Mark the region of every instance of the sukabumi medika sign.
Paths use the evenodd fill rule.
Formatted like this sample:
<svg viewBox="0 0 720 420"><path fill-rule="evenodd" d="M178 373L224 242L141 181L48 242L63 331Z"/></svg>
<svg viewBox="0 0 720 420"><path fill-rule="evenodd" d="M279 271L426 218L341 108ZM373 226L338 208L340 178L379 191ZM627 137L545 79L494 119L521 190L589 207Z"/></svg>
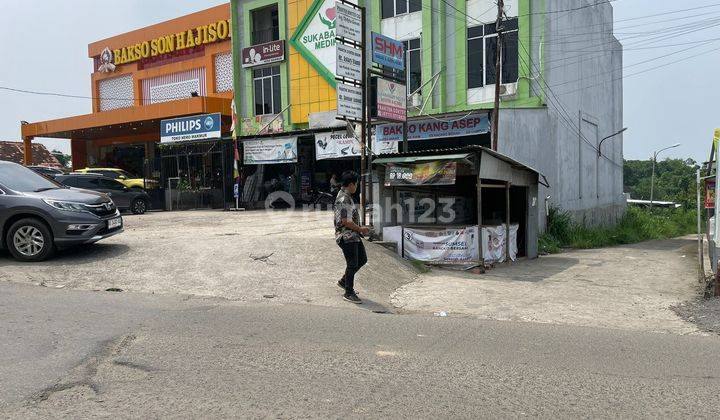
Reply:
<svg viewBox="0 0 720 420"><path fill-rule="evenodd" d="M221 20L216 22L172 34L163 36L113 50L114 65L119 65L126 64L152 57L184 50L220 41L223 41L230 38L230 20Z"/></svg>

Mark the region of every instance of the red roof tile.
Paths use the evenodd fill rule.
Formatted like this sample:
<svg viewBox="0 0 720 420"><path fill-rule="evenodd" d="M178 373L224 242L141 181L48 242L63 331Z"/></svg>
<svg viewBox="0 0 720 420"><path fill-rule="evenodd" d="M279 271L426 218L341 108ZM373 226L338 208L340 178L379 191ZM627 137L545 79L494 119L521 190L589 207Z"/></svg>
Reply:
<svg viewBox="0 0 720 420"><path fill-rule="evenodd" d="M0 141L0 160L9 161L21 164L23 163L24 154L22 142ZM40 166L44 166L62 168L62 166L55 156L54 157L45 146L39 143L33 143L32 145L33 165Z"/></svg>

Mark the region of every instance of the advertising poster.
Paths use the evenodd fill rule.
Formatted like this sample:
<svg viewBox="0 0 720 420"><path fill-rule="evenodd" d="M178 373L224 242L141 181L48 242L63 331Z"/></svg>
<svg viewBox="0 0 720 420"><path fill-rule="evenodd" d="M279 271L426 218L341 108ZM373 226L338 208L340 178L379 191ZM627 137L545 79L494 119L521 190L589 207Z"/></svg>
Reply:
<svg viewBox="0 0 720 420"><path fill-rule="evenodd" d="M297 162L298 155L297 146L297 137L287 137L285 138L279 138L259 140L249 140L243 142L244 164L266 164L293 163Z"/></svg>
<svg viewBox="0 0 720 420"><path fill-rule="evenodd" d="M478 226L471 226L466 228L439 230L428 230L409 228L404 229L403 237L404 255L409 259L433 263L458 264L475 262L479 261L478 239Z"/></svg>
<svg viewBox="0 0 720 420"><path fill-rule="evenodd" d="M344 131L336 131L338 132L318 133L315 136L316 160L333 159L360 156L360 145L357 139L353 137L348 137Z"/></svg>
<svg viewBox="0 0 720 420"><path fill-rule="evenodd" d="M418 164L410 164L388 163L386 167L385 186L420 185L454 185L456 180L457 168L457 162L453 161L435 161Z"/></svg>
<svg viewBox="0 0 720 420"><path fill-rule="evenodd" d="M713 209L715 206L715 184L716 186L715 180L711 179L705 180L705 209Z"/></svg>

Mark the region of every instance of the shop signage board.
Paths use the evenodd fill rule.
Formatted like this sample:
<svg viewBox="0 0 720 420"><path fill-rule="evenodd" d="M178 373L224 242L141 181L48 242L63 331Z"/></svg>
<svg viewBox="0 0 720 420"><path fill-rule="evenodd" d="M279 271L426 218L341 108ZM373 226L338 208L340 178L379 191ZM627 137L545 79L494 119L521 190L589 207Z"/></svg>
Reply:
<svg viewBox="0 0 720 420"><path fill-rule="evenodd" d="M284 61L285 57L285 45L284 40L278 40L243 48L242 53L242 67L246 68L269 64Z"/></svg>
<svg viewBox="0 0 720 420"><path fill-rule="evenodd" d="M442 120L432 119L412 121L408 122L408 140L424 140L447 137L457 137L484 134L489 133L489 122L487 114L474 114L452 120ZM402 141L403 137L403 124L380 124L375 131L379 141Z"/></svg>
<svg viewBox="0 0 720 420"><path fill-rule="evenodd" d="M435 263L469 263L479 261L478 238L478 226L470 226L466 228L433 230L429 229L404 228L402 242L404 255L407 259Z"/></svg>
<svg viewBox="0 0 720 420"><path fill-rule="evenodd" d="M348 137L346 132L342 131L319 133L315 134L316 160L334 159L348 157L355 157L360 156L360 145L358 140L354 137Z"/></svg>
<svg viewBox="0 0 720 420"><path fill-rule="evenodd" d="M297 137L285 137L283 138L273 138L258 140L248 140L243 142L244 164L268 164L291 163L296 163L298 158Z"/></svg>
<svg viewBox="0 0 720 420"><path fill-rule="evenodd" d="M379 65L402 71L405 71L405 53L404 44L400 41L395 40L384 35L373 32L371 36L372 54L372 61Z"/></svg>
<svg viewBox="0 0 720 420"><path fill-rule="evenodd" d="M456 180L457 172L457 162L453 161L433 161L429 162L416 164L390 163L386 164L385 179L385 186L410 186L433 185L454 185Z"/></svg>
<svg viewBox="0 0 720 420"><path fill-rule="evenodd" d="M350 6L339 2L336 2L335 8L337 17L336 22L336 36L344 38L359 43L363 42L362 35L362 18L361 11Z"/></svg>
<svg viewBox="0 0 720 420"><path fill-rule="evenodd" d="M153 58L168 55L174 56L179 55L185 50L202 46L213 43L230 39L230 20L221 20L209 24L187 29L171 34L166 34L150 40L146 40L138 43L113 50L110 58L112 59L115 66Z"/></svg>
<svg viewBox="0 0 720 420"><path fill-rule="evenodd" d="M341 44L337 44L336 71L337 76L351 79L360 80L362 79L362 54L361 50L353 47Z"/></svg>
<svg viewBox="0 0 720 420"><path fill-rule="evenodd" d="M207 114L163 120L160 125L161 129L160 137L161 143L191 141L209 139L216 139L221 137L221 113Z"/></svg>
<svg viewBox="0 0 720 420"><path fill-rule="evenodd" d="M375 117L386 120L406 122L406 107L407 99L406 86L396 82L381 78L377 78L376 85L376 113Z"/></svg>
<svg viewBox="0 0 720 420"><path fill-rule="evenodd" d="M363 118L363 113L362 88L346 84L340 83L336 86L337 98L337 111L338 115L359 120Z"/></svg>
<svg viewBox="0 0 720 420"><path fill-rule="evenodd" d="M336 0L314 0L291 38L290 43L315 70L332 86L336 86L335 76L336 66Z"/></svg>

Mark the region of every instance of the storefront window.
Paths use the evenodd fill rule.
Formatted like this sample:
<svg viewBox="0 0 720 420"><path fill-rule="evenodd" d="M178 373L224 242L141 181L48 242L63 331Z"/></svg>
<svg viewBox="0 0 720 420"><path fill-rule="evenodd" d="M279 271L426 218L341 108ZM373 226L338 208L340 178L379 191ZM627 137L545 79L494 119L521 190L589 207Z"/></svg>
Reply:
<svg viewBox="0 0 720 420"><path fill-rule="evenodd" d="M422 0L382 0L382 6L381 8L382 18L390 18L399 15L416 12L422 10Z"/></svg>
<svg viewBox="0 0 720 420"><path fill-rule="evenodd" d="M252 11L252 44L255 45L272 41L280 40L279 31L279 17L277 4Z"/></svg>
<svg viewBox="0 0 720 420"><path fill-rule="evenodd" d="M407 90L408 94L412 93L419 89L422 83L422 61L421 38L403 41L406 53L407 78Z"/></svg>
<svg viewBox="0 0 720 420"><path fill-rule="evenodd" d="M488 85L495 84L495 68L497 35L494 23L486 25L468 28L468 42L467 46L468 56L468 88L476 88ZM503 22L504 29L503 36L503 51L501 59L501 84L516 83L518 79L518 20L514 18Z"/></svg>
<svg viewBox="0 0 720 420"><path fill-rule="evenodd" d="M278 114L281 109L281 92L280 69L279 65L260 69L253 70L254 102L255 100L255 115L261 115Z"/></svg>

